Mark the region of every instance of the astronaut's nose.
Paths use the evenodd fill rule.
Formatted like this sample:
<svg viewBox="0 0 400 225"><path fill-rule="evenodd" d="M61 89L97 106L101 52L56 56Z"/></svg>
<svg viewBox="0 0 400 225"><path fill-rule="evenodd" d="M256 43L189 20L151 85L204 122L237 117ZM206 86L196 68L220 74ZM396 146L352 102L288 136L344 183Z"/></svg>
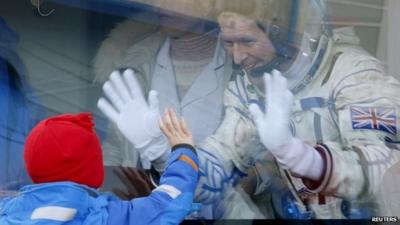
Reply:
<svg viewBox="0 0 400 225"><path fill-rule="evenodd" d="M232 56L235 64L237 64L242 65L247 57L247 54L245 50L239 45L235 43L233 47Z"/></svg>

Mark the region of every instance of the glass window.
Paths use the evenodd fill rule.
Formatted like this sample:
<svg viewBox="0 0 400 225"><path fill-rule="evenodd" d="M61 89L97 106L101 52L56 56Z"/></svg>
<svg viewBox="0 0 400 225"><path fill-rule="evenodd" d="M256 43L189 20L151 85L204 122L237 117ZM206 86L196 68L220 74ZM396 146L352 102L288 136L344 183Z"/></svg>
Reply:
<svg viewBox="0 0 400 225"><path fill-rule="evenodd" d="M107 93L106 83L112 86L116 93L121 94L110 79L112 72L123 74L132 69L141 93L147 102L151 90L157 90L160 114L169 106L185 119L192 133L200 161L200 178L195 201L202 204L201 210L190 215L187 219L258 219L361 218L369 220L373 215L400 215L399 192L396 188L400 182L398 160L400 102L399 93L398 41L397 13L400 7L396 0L325 0L202 0L100 0L84 1L74 0L12 1L0 2L0 119L0 198L15 193L23 186L32 183L24 165L23 151L25 139L31 130L40 120L53 115L68 113L91 112L95 119L97 133L101 139L106 176L101 190L112 192L122 199L145 196L156 186L165 166L157 157L169 147L164 136L150 138L146 145L135 144L97 106L100 98L110 103L116 111L120 110L115 99ZM269 86L262 77L266 73L271 74L277 69L287 81L286 87L293 97L274 101L267 96ZM250 108L251 104L265 114L263 119L276 114L276 120L255 120ZM134 117L125 121L133 127L144 122ZM269 130L286 130L274 136ZM282 107L289 108L286 121ZM260 126L262 121L268 121L271 125ZM125 79L125 87L133 87ZM277 142L279 149L273 147Z"/></svg>

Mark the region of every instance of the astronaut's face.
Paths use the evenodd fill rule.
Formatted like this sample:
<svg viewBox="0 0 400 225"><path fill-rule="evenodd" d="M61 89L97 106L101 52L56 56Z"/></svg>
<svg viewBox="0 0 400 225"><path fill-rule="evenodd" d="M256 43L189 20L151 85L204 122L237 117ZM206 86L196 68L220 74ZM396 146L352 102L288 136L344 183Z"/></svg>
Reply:
<svg viewBox="0 0 400 225"><path fill-rule="evenodd" d="M220 25L225 48L233 59L235 64L238 64L249 71L252 69L262 66L266 64L275 57L275 51L273 46L266 34L257 24L254 20L235 14L230 15L232 16L222 17L218 20Z"/></svg>

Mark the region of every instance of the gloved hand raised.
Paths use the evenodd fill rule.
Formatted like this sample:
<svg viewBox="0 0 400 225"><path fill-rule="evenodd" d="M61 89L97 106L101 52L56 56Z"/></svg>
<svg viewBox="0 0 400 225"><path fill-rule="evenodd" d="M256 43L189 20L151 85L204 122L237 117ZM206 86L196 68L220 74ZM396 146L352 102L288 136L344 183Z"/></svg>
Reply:
<svg viewBox="0 0 400 225"><path fill-rule="evenodd" d="M270 74L264 74L264 79L266 90L266 98L265 113L263 113L257 105L252 104L248 107L255 121L262 142L265 146L274 155L281 166L300 176L315 180L318 180L322 173L323 163L322 159L318 152L311 146L296 138L291 133L289 124L291 113L291 108L293 101L293 95L287 86L287 80L283 77L279 71L275 70Z"/></svg>
<svg viewBox="0 0 400 225"><path fill-rule="evenodd" d="M264 82L266 89L266 114L262 113L259 107L255 104L252 104L248 107L251 113L257 126L261 140L266 147L271 150L280 148L281 146L290 142L293 138L289 124L291 112L291 108L293 101L293 94L287 88L287 81L278 71L274 70L272 74L264 74Z"/></svg>
<svg viewBox="0 0 400 225"><path fill-rule="evenodd" d="M154 140L160 138L162 134L160 129L158 123L160 117L159 112L159 104L157 94L157 92L153 90L149 92L148 102L146 102L133 70L128 69L121 75L119 71L115 71L110 75L110 79L103 85L103 90L109 101L103 98L99 99L97 106L106 117L116 124L121 133L140 151L148 150L147 146ZM140 152L141 156L151 161L156 159L160 156L164 154L163 150L155 152ZM167 151L169 149L163 146Z"/></svg>

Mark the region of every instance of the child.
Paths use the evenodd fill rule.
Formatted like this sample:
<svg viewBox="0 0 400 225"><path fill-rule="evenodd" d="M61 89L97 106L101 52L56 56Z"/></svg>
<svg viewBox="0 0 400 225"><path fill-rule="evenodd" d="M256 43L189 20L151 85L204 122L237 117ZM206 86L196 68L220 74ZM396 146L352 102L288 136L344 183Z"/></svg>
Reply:
<svg viewBox="0 0 400 225"><path fill-rule="evenodd" d="M26 141L24 153L25 162L29 175L35 184L23 187L18 195L0 202L0 225L19 224L102 224L106 225L121 224L179 224L190 211L193 195L198 179L198 158L193 146L192 136L183 120L178 120L174 112L169 110L160 122L160 127L169 140L172 150L167 166L158 186L148 197L134 199L130 201L121 201L110 195L99 193L96 189L101 186L104 176L101 146L94 129L91 115L86 113L75 115L62 115L49 118L39 123L31 132Z"/></svg>

